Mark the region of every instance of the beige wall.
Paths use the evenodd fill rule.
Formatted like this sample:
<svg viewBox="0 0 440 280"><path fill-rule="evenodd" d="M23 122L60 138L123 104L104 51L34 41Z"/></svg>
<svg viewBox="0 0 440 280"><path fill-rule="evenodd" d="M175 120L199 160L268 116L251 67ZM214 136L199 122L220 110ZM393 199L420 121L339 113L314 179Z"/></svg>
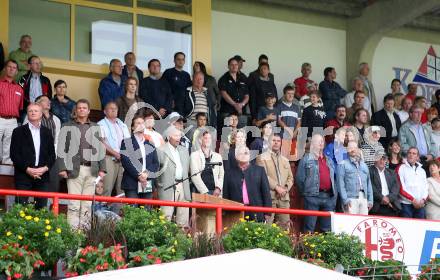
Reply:
<svg viewBox="0 0 440 280"><path fill-rule="evenodd" d="M337 80L344 88L346 79L346 39L344 30L286 22L222 12L212 11L212 27L213 75L218 78L227 70L227 60L238 53L246 59L243 73L249 73L257 68L258 56L262 53L268 55L272 73L274 73L279 96L283 95L282 90L286 83L301 75L300 70L302 62L311 62L313 71L311 78L318 83L323 80L323 71L325 67L330 66L335 67L338 75Z"/></svg>
<svg viewBox="0 0 440 280"><path fill-rule="evenodd" d="M92 109L100 109L100 104L99 97L98 93L99 79L59 74L45 73L50 79L53 86L56 80L60 79L66 81L67 85L67 95L75 101L79 99L84 98L88 99L91 103Z"/></svg>

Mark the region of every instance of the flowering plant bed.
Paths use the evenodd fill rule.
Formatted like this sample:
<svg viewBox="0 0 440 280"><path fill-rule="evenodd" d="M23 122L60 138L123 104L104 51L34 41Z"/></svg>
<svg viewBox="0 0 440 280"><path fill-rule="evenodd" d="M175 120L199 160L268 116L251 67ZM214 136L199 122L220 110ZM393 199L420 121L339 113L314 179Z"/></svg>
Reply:
<svg viewBox="0 0 440 280"><path fill-rule="evenodd" d="M72 229L63 215L56 216L51 212L46 209L37 210L30 206L15 205L10 211L2 215L0 225L0 239L7 243L17 243L21 246L27 246L30 251L38 251L48 268L52 268L58 260L64 258L69 250L76 250L80 244L83 238L82 234L73 230Z"/></svg>
<svg viewBox="0 0 440 280"><path fill-rule="evenodd" d="M106 248L100 244L98 247L90 246L83 248L78 249L75 256L69 260L67 269L65 273L66 277L71 277L81 275L89 274L98 272L119 269L123 269L128 267L122 254L121 246L119 245L113 246Z"/></svg>
<svg viewBox="0 0 440 280"><path fill-rule="evenodd" d="M40 254L37 252L29 250L27 245L23 246L17 243L2 243L0 251L0 272L5 274L8 280L11 279L26 279L31 277L35 270L38 270L46 264L42 260Z"/></svg>
<svg viewBox="0 0 440 280"><path fill-rule="evenodd" d="M254 221L249 221L246 219L241 219L241 222L233 226L223 239L223 244L225 252L233 252L241 250L259 248L265 249L288 256L292 256L293 250L292 244L287 231L284 231L275 224L270 225L266 224L257 223Z"/></svg>

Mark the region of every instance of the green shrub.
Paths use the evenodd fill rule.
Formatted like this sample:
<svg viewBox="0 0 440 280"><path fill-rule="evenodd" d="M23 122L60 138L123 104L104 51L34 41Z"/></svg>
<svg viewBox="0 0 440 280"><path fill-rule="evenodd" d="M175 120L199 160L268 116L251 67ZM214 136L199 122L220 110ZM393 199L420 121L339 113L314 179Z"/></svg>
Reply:
<svg viewBox="0 0 440 280"><path fill-rule="evenodd" d="M336 234L329 232L330 233L309 234L300 236L295 247L296 255L299 259L320 259L329 265L333 268L338 264L344 265L344 268L359 267L363 267L366 260L363 253L363 245L358 237L353 236L346 234Z"/></svg>
<svg viewBox="0 0 440 280"><path fill-rule="evenodd" d="M422 266L422 268L421 272L418 276L417 280L440 280L440 258L432 258L428 264Z"/></svg>
<svg viewBox="0 0 440 280"><path fill-rule="evenodd" d="M374 261L367 259L365 265L365 267L353 270L348 273L357 277L367 279L390 280L410 280L411 276L409 272L403 262L394 260L378 261Z"/></svg>
<svg viewBox="0 0 440 280"><path fill-rule="evenodd" d="M28 246L29 250L38 251L46 264L46 267L51 268L61 258L65 258L67 251L76 250L80 245L83 237L80 233L73 231L64 215L55 216L54 214L46 209L37 210L31 205L25 206L19 205L15 205L12 209L1 217L0 230L1 235L0 239L8 243L15 242L23 246Z"/></svg>
<svg viewBox="0 0 440 280"><path fill-rule="evenodd" d="M270 225L266 224L257 223L253 221L247 221L242 219L240 223L235 224L225 236L223 239L223 244L225 252L233 252L248 249L261 248L285 255L292 256L293 249L291 241L287 233L280 228L275 224Z"/></svg>
<svg viewBox="0 0 440 280"><path fill-rule="evenodd" d="M149 211L141 208L127 206L123 208L123 218L117 223L116 228L124 235L129 252L141 251L150 247L166 247L175 257L182 258L186 255L191 244L191 240L176 224L169 221L163 216L161 212L153 210Z"/></svg>

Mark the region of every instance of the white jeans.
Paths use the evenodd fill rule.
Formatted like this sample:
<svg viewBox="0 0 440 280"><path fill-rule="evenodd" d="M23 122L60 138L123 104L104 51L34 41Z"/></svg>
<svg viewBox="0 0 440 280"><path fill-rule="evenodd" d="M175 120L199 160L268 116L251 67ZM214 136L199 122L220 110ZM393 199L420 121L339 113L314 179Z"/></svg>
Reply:
<svg viewBox="0 0 440 280"><path fill-rule="evenodd" d="M189 208L176 207L176 216L175 221L177 225L181 227L184 227L188 226L189 220ZM175 192L175 201L184 202L186 202L184 194L183 184L179 183L176 187ZM174 212L175 207L171 206L161 206L161 210L168 220L171 220Z"/></svg>
<svg viewBox="0 0 440 280"><path fill-rule="evenodd" d="M18 126L17 121L15 118L11 119L8 119L0 118L0 159L3 164L12 164L12 162L10 158L10 148L12 133L14 129Z"/></svg>
<svg viewBox="0 0 440 280"><path fill-rule="evenodd" d="M368 202L365 196L364 192L359 192L359 196L356 200L355 198L349 199L350 203L350 206L347 208L349 209L344 209L344 213L355 214L368 215Z"/></svg>

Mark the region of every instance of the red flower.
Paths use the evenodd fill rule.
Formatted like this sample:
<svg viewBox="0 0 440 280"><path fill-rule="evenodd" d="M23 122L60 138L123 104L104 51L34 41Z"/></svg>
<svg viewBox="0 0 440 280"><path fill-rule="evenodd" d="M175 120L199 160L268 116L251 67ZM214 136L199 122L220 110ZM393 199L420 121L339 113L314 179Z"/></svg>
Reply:
<svg viewBox="0 0 440 280"><path fill-rule="evenodd" d="M362 276L366 274L365 273L363 270L358 270L357 273L358 276Z"/></svg>
<svg viewBox="0 0 440 280"><path fill-rule="evenodd" d="M384 269L383 272L386 273L389 271L386 269Z"/></svg>
<svg viewBox="0 0 440 280"><path fill-rule="evenodd" d="M21 251L18 251L18 255L21 257L24 255Z"/></svg>
<svg viewBox="0 0 440 280"><path fill-rule="evenodd" d="M159 250L155 247L151 249L151 252L155 253L156 252Z"/></svg>
<svg viewBox="0 0 440 280"><path fill-rule="evenodd" d="M85 263L87 261L83 258L81 258L78 260L82 263Z"/></svg>
<svg viewBox="0 0 440 280"><path fill-rule="evenodd" d="M12 280L12 278L13 277L9 276L8 275L7 280Z"/></svg>
<svg viewBox="0 0 440 280"><path fill-rule="evenodd" d="M20 279L23 275L19 273L15 273L13 276L13 278Z"/></svg>
<svg viewBox="0 0 440 280"><path fill-rule="evenodd" d="M141 257L139 256L135 256L134 259L135 262L141 262Z"/></svg>
<svg viewBox="0 0 440 280"><path fill-rule="evenodd" d="M154 256L150 254L148 254L147 257L149 259L154 259Z"/></svg>
<svg viewBox="0 0 440 280"><path fill-rule="evenodd" d="M108 264L106 261L103 265L104 270L105 269L108 269Z"/></svg>
<svg viewBox="0 0 440 280"><path fill-rule="evenodd" d="M161 264L162 262L160 258L156 258L155 263L156 264Z"/></svg>

